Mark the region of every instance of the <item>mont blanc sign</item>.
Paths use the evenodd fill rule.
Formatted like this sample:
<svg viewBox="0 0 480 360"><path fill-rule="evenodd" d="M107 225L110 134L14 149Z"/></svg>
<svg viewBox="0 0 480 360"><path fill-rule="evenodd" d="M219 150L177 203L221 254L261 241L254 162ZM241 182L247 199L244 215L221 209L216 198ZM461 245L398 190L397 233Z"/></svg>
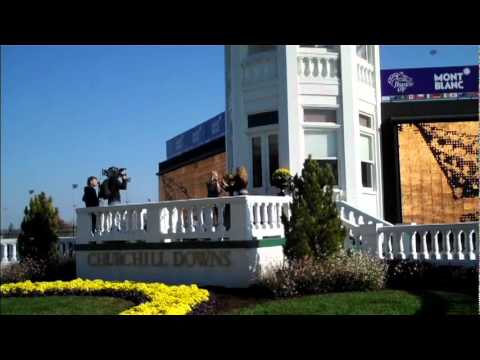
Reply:
<svg viewBox="0 0 480 360"><path fill-rule="evenodd" d="M479 85L478 81L479 73L478 66L462 66L458 67L423 68L407 69L381 70L382 88L382 97L384 101L395 100L407 100L424 99L447 98L478 97L478 89Z"/></svg>

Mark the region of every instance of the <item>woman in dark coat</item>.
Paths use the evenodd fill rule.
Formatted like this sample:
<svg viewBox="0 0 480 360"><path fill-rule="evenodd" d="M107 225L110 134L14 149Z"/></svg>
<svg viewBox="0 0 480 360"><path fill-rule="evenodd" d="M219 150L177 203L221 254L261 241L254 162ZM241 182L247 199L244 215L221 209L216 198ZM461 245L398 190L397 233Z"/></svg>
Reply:
<svg viewBox="0 0 480 360"><path fill-rule="evenodd" d="M87 180L87 185L84 189L84 194L82 200L85 204L86 207L98 207L99 205L99 199L97 193L95 189L98 185L98 181L96 177L92 176L90 176ZM92 218L92 232L95 232L96 226L96 218L95 214L91 214Z"/></svg>

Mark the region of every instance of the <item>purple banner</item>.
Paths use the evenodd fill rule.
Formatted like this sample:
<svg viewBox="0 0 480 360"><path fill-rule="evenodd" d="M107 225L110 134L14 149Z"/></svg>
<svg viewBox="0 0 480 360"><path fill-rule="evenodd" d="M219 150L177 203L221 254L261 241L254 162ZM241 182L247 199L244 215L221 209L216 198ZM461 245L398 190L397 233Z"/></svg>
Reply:
<svg viewBox="0 0 480 360"><path fill-rule="evenodd" d="M461 66L457 67L424 68L404 69L382 70L381 75L382 97L393 97L423 94L424 95L458 93L478 93L479 81L479 70L478 66Z"/></svg>
<svg viewBox="0 0 480 360"><path fill-rule="evenodd" d="M193 149L225 135L225 113L222 113L214 117L187 131L167 141L167 159L177 156L185 152Z"/></svg>

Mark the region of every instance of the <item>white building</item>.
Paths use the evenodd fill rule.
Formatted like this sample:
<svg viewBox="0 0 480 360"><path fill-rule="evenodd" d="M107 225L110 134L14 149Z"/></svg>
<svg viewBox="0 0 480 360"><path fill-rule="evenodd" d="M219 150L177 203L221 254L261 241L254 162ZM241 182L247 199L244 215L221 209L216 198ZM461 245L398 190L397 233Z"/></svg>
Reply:
<svg viewBox="0 0 480 360"><path fill-rule="evenodd" d="M338 186L348 203L376 217L383 218L382 184L379 128L381 120L380 72L379 45L236 45L225 47L226 77L226 147L228 168L232 172L237 166L246 165L249 172L249 191L253 194L274 194L278 192L270 183L270 174L279 167L286 167L293 173L300 173L305 159L310 155L321 163L329 163L336 169Z"/></svg>

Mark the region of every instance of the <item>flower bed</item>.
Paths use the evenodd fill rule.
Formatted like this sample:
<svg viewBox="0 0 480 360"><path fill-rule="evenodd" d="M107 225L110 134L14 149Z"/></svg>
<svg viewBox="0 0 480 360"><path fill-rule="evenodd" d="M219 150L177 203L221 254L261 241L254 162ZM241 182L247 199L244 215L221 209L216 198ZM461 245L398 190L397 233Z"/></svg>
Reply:
<svg viewBox="0 0 480 360"><path fill-rule="evenodd" d="M194 285L188 286L184 285L176 286L169 286L159 283L141 283L128 281L120 282L112 282L100 280L89 280L78 279L71 281L37 282L26 281L18 283L4 284L0 285L0 296L7 297L41 296L58 295L76 295L115 296L124 298L132 301L138 305L122 312L120 315L184 315L189 313L198 305L209 299L209 292Z"/></svg>

